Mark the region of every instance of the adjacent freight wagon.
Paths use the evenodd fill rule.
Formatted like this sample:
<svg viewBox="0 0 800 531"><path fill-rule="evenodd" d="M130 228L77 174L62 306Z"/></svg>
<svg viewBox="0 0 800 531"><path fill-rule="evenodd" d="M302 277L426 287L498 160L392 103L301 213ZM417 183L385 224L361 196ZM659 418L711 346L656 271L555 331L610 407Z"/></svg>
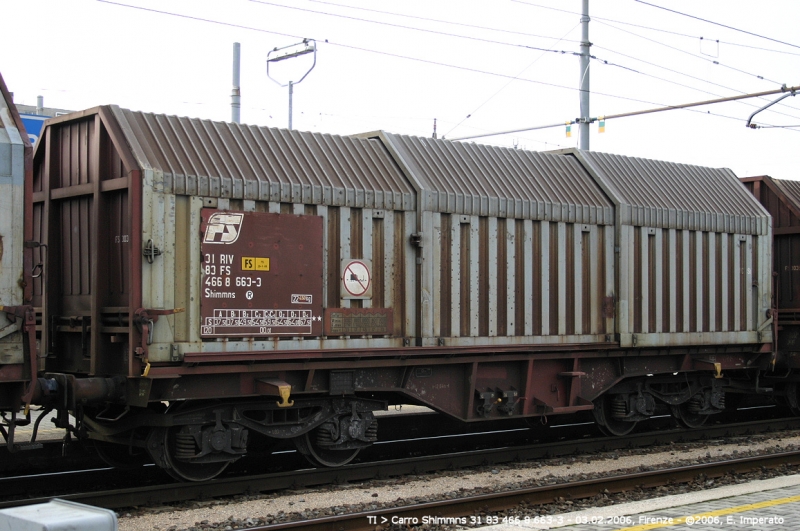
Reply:
<svg viewBox="0 0 800 531"><path fill-rule="evenodd" d="M377 132L349 137L264 128L136 112L105 106L49 120L34 153L31 234L25 246L35 279L29 304L36 309L37 341L30 348L31 392L4 404L9 409L34 403L59 410L58 421L82 437L94 438L102 452L139 450L181 480L205 480L245 454L251 437L290 439L316 465L341 466L378 438L375 412L393 403L418 403L467 422L504 418L533 418L592 410L602 430L622 435L665 404L685 425L696 426L725 408L726 394L765 392L765 380L786 372L773 345L771 216L730 171L574 150L540 153Z"/></svg>
<svg viewBox="0 0 800 531"><path fill-rule="evenodd" d="M774 237L773 262L774 277L773 340L777 350L781 354L779 361L785 373L791 375L786 378L781 395L796 414L800 414L800 390L794 373L800 369L800 182L796 181L774 179L767 176L741 178L747 189L761 202L772 217Z"/></svg>
<svg viewBox="0 0 800 531"><path fill-rule="evenodd" d="M33 397L25 391L30 389L30 366L36 367L36 357L25 358L26 352L35 357L35 348L28 347L35 344L35 318L34 311L30 304L32 292L30 254L26 255L23 267L24 242L32 240L32 225L30 221L30 192L32 184L32 148L22 122L2 77L0 75L0 306L0 384L0 411L6 412L12 404L18 408L22 396L29 402ZM0 421L0 432L7 439L4 423Z"/></svg>

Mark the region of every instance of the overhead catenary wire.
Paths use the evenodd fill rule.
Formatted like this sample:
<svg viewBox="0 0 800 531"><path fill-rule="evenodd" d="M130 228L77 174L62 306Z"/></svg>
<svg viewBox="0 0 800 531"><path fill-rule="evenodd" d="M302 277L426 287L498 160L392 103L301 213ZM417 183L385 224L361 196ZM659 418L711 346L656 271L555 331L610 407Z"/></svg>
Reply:
<svg viewBox="0 0 800 531"><path fill-rule="evenodd" d="M312 13L368 23L433 34L513 47L524 48L545 52L558 53L564 55L581 55L576 52L544 48L515 43L504 42L491 39L487 39L409 26L333 13L294 6L289 6L265 0L249 0L255 3L304 12ZM778 81L766 79L762 76L745 71L729 65L723 64L714 60L705 58L648 38L652 42L666 46L674 50L689 54L697 58L712 62L717 65L763 80L779 84ZM627 32L641 38L646 38L632 32ZM520 2L539 7L545 7L535 4L529 4L525 2ZM621 31L625 31L610 25L608 26ZM318 2L321 3L335 5L328 2ZM571 12L552 8L558 11ZM377 11L375 10L364 9L368 11Z"/></svg>
<svg viewBox="0 0 800 531"><path fill-rule="evenodd" d="M739 43L722 39L708 38L698 35L691 35L673 31L612 19L601 17L593 17L593 21L610 22L639 28L668 34L688 38L693 40L713 42L726 45L772 53L796 56L800 56L800 53L783 50L778 50L771 48L767 48Z"/></svg>
<svg viewBox="0 0 800 531"><path fill-rule="evenodd" d="M610 24L599 22L599 23L607 26L622 32L631 34L642 39L692 57L724 68L732 70L757 79L774 83L779 84L778 81L772 80L760 75L749 72L720 62L714 59L704 57L662 42L655 39L652 39L624 29L616 27Z"/></svg>
<svg viewBox="0 0 800 531"><path fill-rule="evenodd" d="M504 74L481 69L415 57L363 47L334 42L327 39L315 38L318 44L326 44L331 46L417 62L434 66L439 66L471 73L479 74L508 79L516 80L528 83L576 92L580 89L575 87L526 78L519 78L509 74ZM234 28L287 37L302 39L306 37L238 24L200 17L117 2L110 0L96 0L97 2L149 12ZM593 94L626 101L655 105L655 103L645 100L627 97L593 90Z"/></svg>
<svg viewBox="0 0 800 531"><path fill-rule="evenodd" d="M638 34L615 26L611 24L600 22L600 23L618 31L624 32L668 48L691 56L698 59L762 80L780 84L780 82L727 65L715 60L703 57ZM706 83L730 90L735 89L672 69L646 61L594 44L599 49L603 49L619 55L679 74ZM592 55L593 59L646 76L669 83L678 85L691 89L691 87L641 72L629 67L606 61ZM513 2L549 10L575 15L581 15L576 11L566 10L519 0L512 0ZM592 21L607 21L666 32L688 37L688 35L624 22L593 15ZM794 116L772 110L778 114L794 117ZM701 89L693 89L709 94L714 95Z"/></svg>
<svg viewBox="0 0 800 531"><path fill-rule="evenodd" d="M310 0L310 2L350 9L412 19L451 25L470 28L504 33L537 38L563 40L567 42L579 42L578 40L574 40L562 38L560 39L554 36L548 36L499 28L495 28L432 18L380 10L375 9L336 3L322 0Z"/></svg>
<svg viewBox="0 0 800 531"><path fill-rule="evenodd" d="M532 62L517 74L514 79L509 80L499 89L470 113L469 113L446 133L443 138L457 128L463 124L466 120L470 118L489 102L504 90L520 76L542 58L545 54L543 52ZM566 36L577 28L578 24L576 24L560 39L556 42L564 41Z"/></svg>
<svg viewBox="0 0 800 531"><path fill-rule="evenodd" d="M522 44L512 43L461 35L415 27L402 25L380 21L366 19L293 6L289 6L264 0L250 0L251 2L283 8L358 21L361 22L370 23L410 30L436 34L451 37L460 38L501 45L531 49L544 52L556 53L565 55L580 56L579 52L560 50L549 48L536 47ZM350 6L344 6L331 2L327 2L320 0L311 0L317 3L391 15L431 21L441 23L451 23L449 22L440 20L401 14L365 8ZM642 73L632 69L595 56L591 56L592 59L599 60L607 64L639 73ZM721 64L714 60L715 64L756 77L763 80L764 77L749 73L731 66ZM485 29L492 31L501 31L493 28L486 28L479 26L456 23L452 24L474 28ZM558 43L562 40L569 42L579 42L563 38L557 40ZM512 33L531 36L531 35L519 32L509 32ZM464 120L470 118L473 113L469 113ZM517 77L528 68L526 68L514 77ZM662 80L655 76L650 76L656 79ZM705 59L698 56L691 54L695 57ZM631 32L631 35L640 36ZM544 37L539 35L534 35L537 37ZM777 80L772 82L778 84Z"/></svg>
<svg viewBox="0 0 800 531"><path fill-rule="evenodd" d="M601 17L596 16L592 16L592 20L620 32L626 33L642 39L678 52L689 55L694 58L761 80L781 85L782 83L748 71L726 64L714 59L707 58L662 42L616 26L606 22L612 22L662 31L673 33L683 36L688 35L675 32L669 32L666 30L661 30ZM730 90L735 90L735 89L707 80L652 63L594 44L599 49L603 49L631 59L639 61L706 83ZM569 14L580 15L578 12L556 8L519 0L512 0L513 2L540 8ZM639 73L643 75L648 75L625 66L612 63L613 65ZM592 59L603 61L597 57L592 56ZM771 111L780 114L785 114L778 111ZM657 79L661 79L655 76L651 76ZM701 88L697 90L702 92Z"/></svg>
<svg viewBox="0 0 800 531"><path fill-rule="evenodd" d="M592 21L599 21L611 22L669 34L689 38L696 40L708 40L728 45L763 51L767 52L800 56L800 53L761 47L750 45L719 39L707 39L703 36L686 34L686 33L649 26L592 15ZM566 10L519 0L511 0L512 2L539 8L561 12L576 15L581 15L576 11ZM311 0L315 2L320 0Z"/></svg>
<svg viewBox="0 0 800 531"><path fill-rule="evenodd" d="M546 38L546 36L469 24L399 13L343 4L321 0L309 0L315 3L386 15L471 28L533 37ZM597 60L604 64L628 70L644 76L714 96L719 95L701 89L642 72L632 68L593 56L592 60ZM593 20L606 21L665 33L698 40L703 40L704 38L683 33L646 26L602 17L593 16ZM694 76L687 74L602 47L597 47L617 54L703 82L718 86L730 90L734 89ZM762 48L717 39L715 42L765 51L795 55L800 55L790 52ZM477 111L498 94L514 80L510 80L497 92L472 112L466 115L453 129L457 128L466 120L472 117ZM556 42L580 42L575 40L562 37ZM776 114L790 115L773 110ZM746 105L755 106L755 104L741 102ZM517 76L521 75L530 66L520 72ZM521 2L530 5L539 5ZM452 130L446 134L451 134Z"/></svg>
<svg viewBox="0 0 800 531"><path fill-rule="evenodd" d="M596 47L598 48L654 67L660 69L686 77L724 89L745 94L744 91L739 90L682 72L620 52L599 46ZM637 70L633 68L603 60L592 55L592 59L598 61L602 64L617 67L637 74L664 82L713 96L722 97L718 94L696 87L694 87L672 80ZM770 112L793 118L798 118L797 116L772 109ZM748 102L742 101L738 103L749 106L756 107L758 105ZM786 107L797 110L796 108L788 106Z"/></svg>
<svg viewBox="0 0 800 531"><path fill-rule="evenodd" d="M800 86L788 87L784 86L779 89L768 91L727 97L683 104L664 106L656 108L630 112L606 115L601 116L604 120L608 120L642 115L675 110L685 109L689 109L693 107L722 103L789 92L793 93L800 90ZM579 119L568 120L554 124L530 127L479 135L475 135L455 138L449 140L456 141L460 141L522 132L552 128L579 123ZM590 123L598 119L596 118L591 118Z"/></svg>
<svg viewBox="0 0 800 531"><path fill-rule="evenodd" d="M506 42L440 31L374 20L366 19L339 14L280 4L263 0L249 0L250 2L265 5L304 12L312 13L339 18L409 30L438 35L469 40L473 41L547 52L562 54L573 54L573 52L550 49L522 44Z"/></svg>
<svg viewBox="0 0 800 531"><path fill-rule="evenodd" d="M509 75L468 67L419 58L352 45L334 42L327 39L316 39L319 44L323 44L381 55L409 60L471 72L513 79L518 79L522 81L570 90L578 90L572 87L530 79L519 78ZM110 0L95 0L102 3L182 18L202 22L275 35L300 39L306 38L295 34L290 34L228 22L190 15L123 3ZM549 51L574 55L578 52L573 52L544 49L538 49L542 51ZM601 94L611 97L617 97L610 94ZM527 48L536 49L532 47Z"/></svg>
<svg viewBox="0 0 800 531"><path fill-rule="evenodd" d="M388 52L374 49L334 42L325 39L317 38L318 44L327 44L331 46L417 62L434 66L438 66L478 74L520 81L575 92L580 90L573 86L569 86L532 79L515 77L511 75L437 61ZM128 4L111 0L97 0L98 2L153 13L181 18L189 20L262 33L298 39L306 38L304 36L260 28L180 13ZM650 105L661 105L650 101L597 91L593 91L593 94L621 100ZM531 130L531 127L519 130L475 136L474 138ZM564 122L548 126L542 128L562 126ZM731 119L737 118L709 113L718 116Z"/></svg>
<svg viewBox="0 0 800 531"><path fill-rule="evenodd" d="M714 60L691 53L639 34L631 31L616 27L610 24L599 22L601 24L621 32L629 34L647 41L688 55L696 59L736 71L761 80L770 82L781 85L781 83L764 77L729 66ZM634 60L643 62L657 68L663 69L703 82L728 90L735 90L744 94L744 92L707 80L656 64L598 45L596 47ZM778 111L771 111L780 114L785 114ZM799 110L793 107L789 107L795 110Z"/></svg>
<svg viewBox="0 0 800 531"><path fill-rule="evenodd" d="M796 48L800 48L800 46L745 30L744 30L720 23L671 9L644 1L645 0L635 0L636 2L659 9L674 13L683 16L721 27L753 36L759 38Z"/></svg>

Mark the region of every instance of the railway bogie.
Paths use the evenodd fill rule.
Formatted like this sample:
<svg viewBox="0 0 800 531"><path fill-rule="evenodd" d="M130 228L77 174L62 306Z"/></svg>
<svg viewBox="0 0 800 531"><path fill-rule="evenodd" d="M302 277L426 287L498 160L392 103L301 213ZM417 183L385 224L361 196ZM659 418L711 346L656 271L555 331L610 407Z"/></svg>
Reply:
<svg viewBox="0 0 800 531"><path fill-rule="evenodd" d="M380 436L374 412L396 403L418 403L465 422L546 417L592 411L604 432L620 435L664 408L690 428L726 408L726 396L753 394L781 395L799 410L794 353L775 347L793 342L791 323L776 321L772 277L772 217L729 171L573 150L540 153L375 132L351 138L139 113L107 105L48 121L33 156L24 256L33 274L28 295L16 307L21 323L18 379L7 378L11 367L0 360L0 392L7 410L38 403L55 408L76 436L94 439L108 460L119 460L114 445L144 453L180 480L208 480L245 455L251 439L289 440L316 466L342 466Z"/></svg>

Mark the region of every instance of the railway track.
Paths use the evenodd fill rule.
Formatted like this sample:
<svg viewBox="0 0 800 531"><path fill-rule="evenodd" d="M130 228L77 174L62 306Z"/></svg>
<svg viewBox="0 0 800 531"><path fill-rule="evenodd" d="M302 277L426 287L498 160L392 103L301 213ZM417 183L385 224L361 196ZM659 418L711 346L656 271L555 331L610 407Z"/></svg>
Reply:
<svg viewBox="0 0 800 531"><path fill-rule="evenodd" d="M487 448L498 442L490 434L502 432L503 442L507 445L587 437L595 434L594 420L590 412L579 413L567 419L556 417L552 423L545 425L537 423L530 426L523 421L503 420L478 423L463 423L433 412L387 414L380 419L380 441L361 455L360 461L368 459L374 460L397 459L397 455L390 450L392 444L399 440L403 442L409 456L456 451L455 438L466 435L473 437L472 443L477 448ZM89 443L72 438L65 441L63 437L64 430L57 434L51 429L48 438L39 438L42 448L10 453L5 444L0 444L0 474L7 476L59 472L70 472L103 468L107 465ZM754 407L726 412L718 416L715 424L779 418L790 415L788 408L773 407L765 408L761 403ZM671 420L656 417L642 424L645 430L650 431L672 427ZM272 449L294 449L292 442L285 442ZM256 454L258 448L251 448L249 453ZM28 433L24 433L21 439L27 441ZM258 466L251 462L251 468ZM307 466L303 459L300 464Z"/></svg>
<svg viewBox="0 0 800 531"><path fill-rule="evenodd" d="M94 492L68 493L48 492L46 496L22 497L0 501L0 508L25 504L40 503L54 496L108 508L136 507L219 497L340 483L364 481L372 479L516 462L545 458L666 444L745 435L800 428L800 418L754 421L729 425L711 426L688 431L675 429L649 432L620 437L589 438L570 441L563 440L510 447L487 449L364 463L337 468L294 470L265 474L232 476L201 483L185 483L178 486L172 481L160 483L150 478L145 486L106 489ZM31 483L17 482L10 479L2 482L4 492L30 492ZM71 479L70 484L98 484L90 479L84 479L80 482ZM41 482L41 478L26 478L25 481ZM112 470L111 475L120 476Z"/></svg>
<svg viewBox="0 0 800 531"><path fill-rule="evenodd" d="M504 523L503 518L493 514L523 505L527 507L542 505L565 499L572 500L591 498L602 494L622 492L637 488L648 489L670 484L688 483L700 476L707 478L717 478L730 473L741 474L764 468L800 465L800 450L763 456L732 459L723 461L587 480L540 486L504 492L362 512L248 528L252 531L276 531L289 530L316 531L373 531L379 527L387 528L398 523L405 528L425 523L454 522L474 525ZM525 521L512 518L512 522Z"/></svg>
<svg viewBox="0 0 800 531"><path fill-rule="evenodd" d="M431 451L441 453L452 450L456 445L447 441L447 437L474 436L476 446L483 447L494 442L490 439L480 440L483 435L504 431L508 443L515 443L525 439L546 439L554 437L581 437L591 432L591 428L571 424L556 435L548 432L548 427L543 426L539 429L531 429L523 422L498 421L476 424L462 423L432 412L389 415L382 418L380 426L381 442L365 453L373 460L398 458L389 451L385 451L386 447L399 440L406 442L406 450L411 454ZM42 449L9 453L5 444L0 445L0 472L6 475L77 471L107 467L105 463L93 449L91 442L83 442L73 439L66 442L60 438L40 441ZM293 444L287 441L274 446L271 450L294 449ZM414 446L418 440L428 441L424 445ZM308 466L306 460L300 460L301 466ZM586 415L583 420L590 423L591 417ZM252 447L250 453L255 454L259 451ZM290 463L282 463L283 468L287 467Z"/></svg>

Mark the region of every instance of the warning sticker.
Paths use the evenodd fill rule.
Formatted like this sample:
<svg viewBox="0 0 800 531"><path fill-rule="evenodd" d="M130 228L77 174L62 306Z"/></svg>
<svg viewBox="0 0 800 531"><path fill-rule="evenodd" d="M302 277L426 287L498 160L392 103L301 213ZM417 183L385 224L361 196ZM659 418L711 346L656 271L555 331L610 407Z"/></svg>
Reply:
<svg viewBox="0 0 800 531"><path fill-rule="evenodd" d="M342 262L342 293L341 298L346 299L371 299L372 293L371 264L367 261L362 259L358 260L349 259Z"/></svg>

